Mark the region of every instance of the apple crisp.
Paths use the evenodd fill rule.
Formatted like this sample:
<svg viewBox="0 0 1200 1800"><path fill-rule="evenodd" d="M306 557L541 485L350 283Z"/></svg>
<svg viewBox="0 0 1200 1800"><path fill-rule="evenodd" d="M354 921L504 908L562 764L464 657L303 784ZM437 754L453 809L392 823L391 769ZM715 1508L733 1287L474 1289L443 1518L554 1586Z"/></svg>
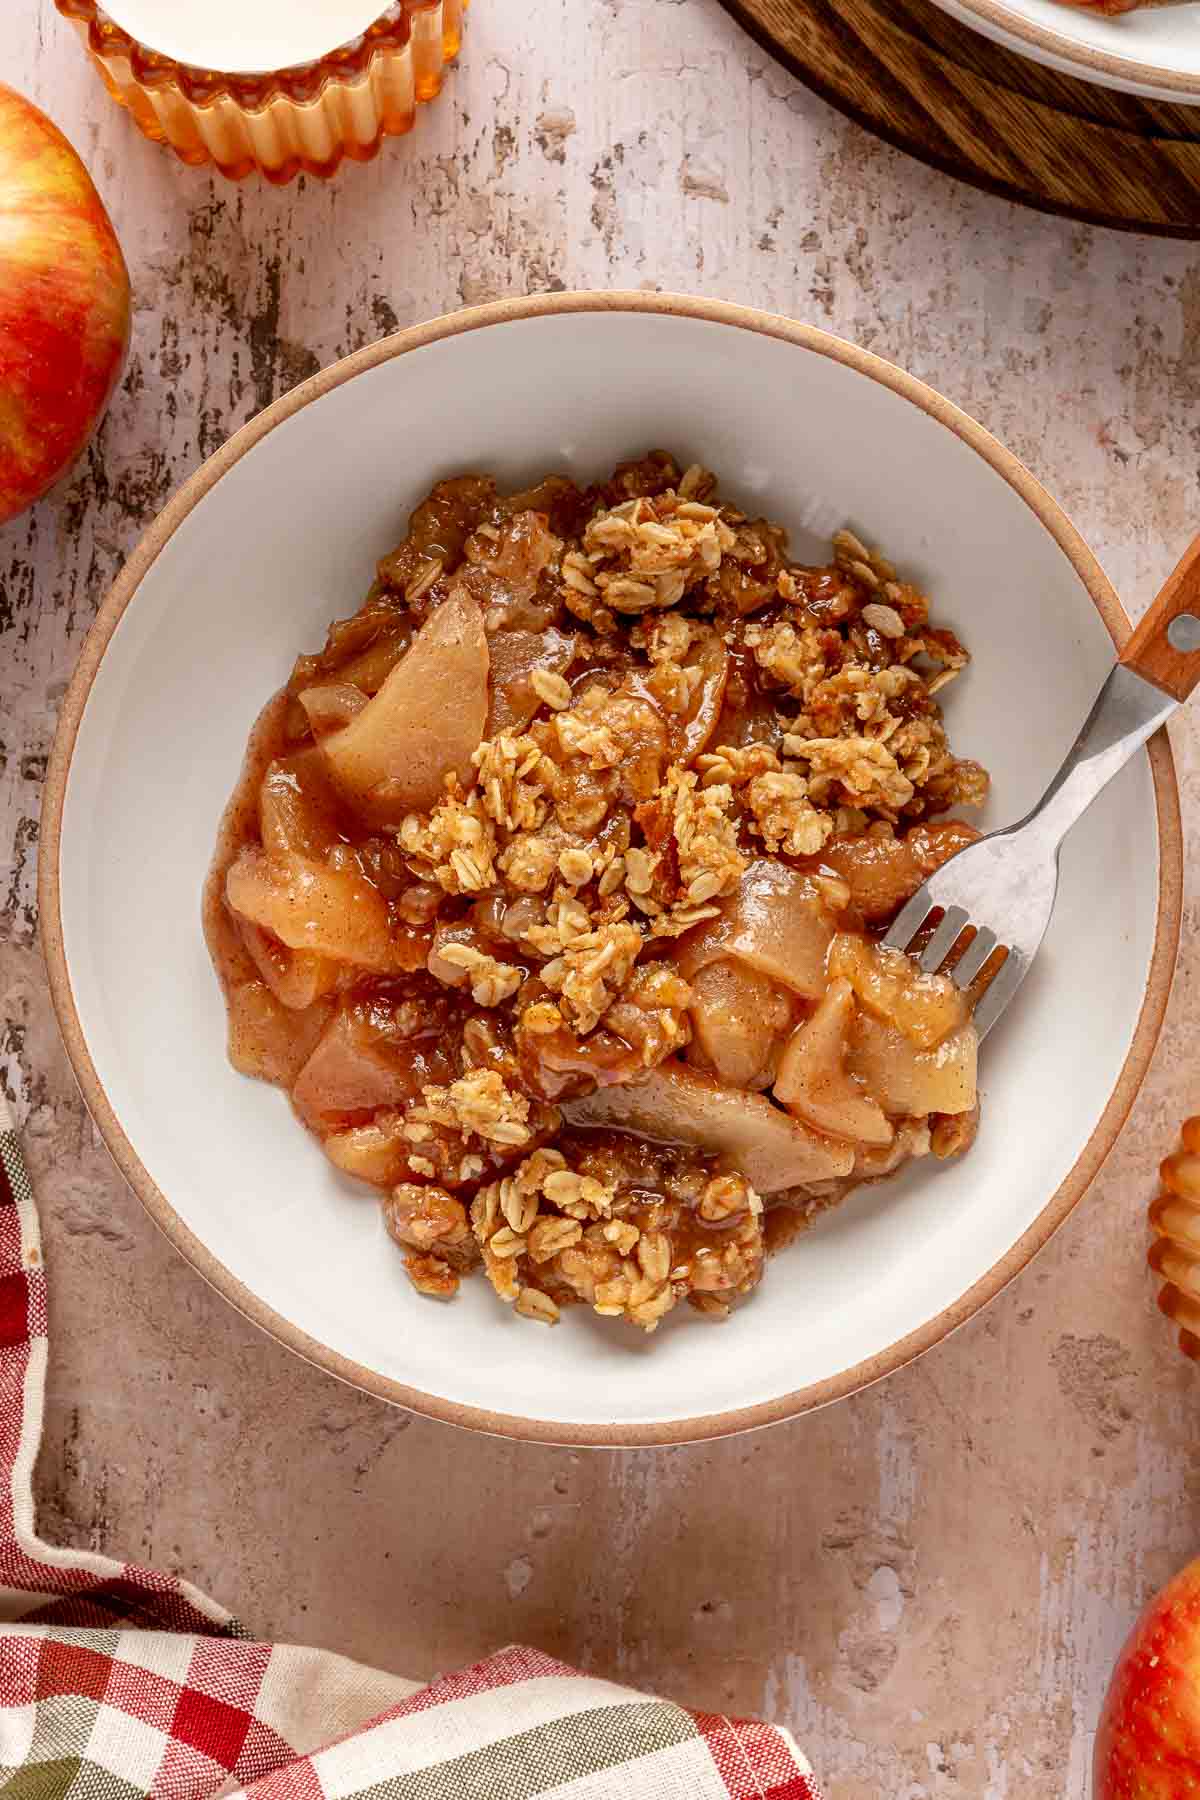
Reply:
<svg viewBox="0 0 1200 1800"><path fill-rule="evenodd" d="M482 475L441 481L418 508L359 611L334 625L260 717L206 887L206 933L227 999L232 1063L282 1088L335 1167L381 1190L384 1222L420 1292L449 1297L474 1269L524 1318L552 1324L572 1301L651 1331L681 1300L715 1318L760 1281L767 1251L856 1183L886 1176L914 1157L956 1155L971 1144L976 1116L975 1036L965 996L877 940L929 872L978 834L946 813L985 800L986 771L952 753L937 697L969 660L954 632L931 622L927 597L848 530L821 567L794 563L782 528L721 501L714 475L655 451L585 491L559 475L507 497Z"/></svg>

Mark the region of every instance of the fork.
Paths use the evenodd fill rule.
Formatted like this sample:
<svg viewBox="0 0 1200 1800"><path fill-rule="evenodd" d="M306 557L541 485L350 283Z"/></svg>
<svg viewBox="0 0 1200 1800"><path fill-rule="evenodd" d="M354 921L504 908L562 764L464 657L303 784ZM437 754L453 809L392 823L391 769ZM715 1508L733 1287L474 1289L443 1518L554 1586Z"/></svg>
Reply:
<svg viewBox="0 0 1200 1800"><path fill-rule="evenodd" d="M1018 823L991 833L960 850L936 871L899 913L884 941L887 946L914 954L924 972L944 971L962 989L969 988L994 961L996 965L973 1013L981 1040L1013 1000L1046 934L1057 894L1059 849L1068 831L1130 758L1167 721L1200 680L1200 536L1192 544L1131 636L1104 684L1076 742L1039 803ZM968 931L972 934L956 961L951 956ZM932 934L922 946L916 940L933 925Z"/></svg>

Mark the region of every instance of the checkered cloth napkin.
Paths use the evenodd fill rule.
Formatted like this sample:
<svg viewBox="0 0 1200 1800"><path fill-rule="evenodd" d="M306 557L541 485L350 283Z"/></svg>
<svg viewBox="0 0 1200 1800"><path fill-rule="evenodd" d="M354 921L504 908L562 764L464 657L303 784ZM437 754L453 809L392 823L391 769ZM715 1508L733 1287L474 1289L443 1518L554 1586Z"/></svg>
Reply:
<svg viewBox="0 0 1200 1800"><path fill-rule="evenodd" d="M46 1282L32 1191L0 1093L0 1785L16 1800L201 1800L242 1793L261 1800L692 1800L821 1800L807 1763L783 1729L696 1712L583 1675L531 1649L511 1648L424 1687L317 1650L252 1641L236 1621L186 1582L99 1556L47 1546L35 1534L31 1476L41 1429L47 1349Z"/></svg>

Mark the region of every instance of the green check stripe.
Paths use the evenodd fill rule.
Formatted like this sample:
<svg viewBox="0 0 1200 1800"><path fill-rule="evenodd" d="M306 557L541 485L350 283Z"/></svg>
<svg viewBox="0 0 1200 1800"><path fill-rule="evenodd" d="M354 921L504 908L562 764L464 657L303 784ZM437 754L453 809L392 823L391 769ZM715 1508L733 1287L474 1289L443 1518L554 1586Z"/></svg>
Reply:
<svg viewBox="0 0 1200 1800"><path fill-rule="evenodd" d="M44 1660L51 1655L55 1646L64 1644L72 1648L89 1650L100 1656L113 1660L119 1655L122 1636L120 1629L73 1626L71 1627L40 1628L44 1633L41 1655Z"/></svg>
<svg viewBox="0 0 1200 1800"><path fill-rule="evenodd" d="M126 1800L144 1800L143 1790L87 1759L67 1757L45 1762L27 1764L18 1769L0 1788L4 1800Z"/></svg>
<svg viewBox="0 0 1200 1800"><path fill-rule="evenodd" d="M34 1197L32 1187L17 1138L14 1132L5 1128L6 1113L0 1110L0 1167L11 1191L13 1201L19 1205L32 1205ZM0 1107L4 1097L0 1094Z"/></svg>
<svg viewBox="0 0 1200 1800"><path fill-rule="evenodd" d="M629 1764L640 1758L696 1740L699 1734L692 1718L682 1709L655 1701L635 1701L570 1715L489 1744L462 1757L394 1777L343 1796L341 1800L443 1800L450 1793L458 1800L526 1800L566 1782Z"/></svg>
<svg viewBox="0 0 1200 1800"><path fill-rule="evenodd" d="M64 1800L145 1800L145 1787L128 1782L100 1764L88 1759L83 1760Z"/></svg>
<svg viewBox="0 0 1200 1800"><path fill-rule="evenodd" d="M99 1709L98 1700L78 1694L58 1694L37 1700L33 1736L27 1760L28 1765L59 1763L82 1759L86 1751Z"/></svg>
<svg viewBox="0 0 1200 1800"><path fill-rule="evenodd" d="M75 1757L42 1762L30 1762L21 1767L1 1791L5 1800L64 1800L81 1766L81 1758Z"/></svg>

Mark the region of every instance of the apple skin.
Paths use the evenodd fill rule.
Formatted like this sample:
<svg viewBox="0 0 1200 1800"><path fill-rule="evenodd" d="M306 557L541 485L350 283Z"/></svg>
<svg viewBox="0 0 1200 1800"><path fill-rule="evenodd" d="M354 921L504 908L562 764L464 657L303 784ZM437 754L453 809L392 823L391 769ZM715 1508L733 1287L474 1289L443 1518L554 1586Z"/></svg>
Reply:
<svg viewBox="0 0 1200 1800"><path fill-rule="evenodd" d="M1200 1800L1200 1561L1189 1563L1149 1602L1126 1640L1107 1691L1096 1741L1093 1775L1093 1800Z"/></svg>
<svg viewBox="0 0 1200 1800"><path fill-rule="evenodd" d="M130 337L131 303L128 271L110 219L84 166L64 136L43 113L15 91L0 82L0 527L35 502L69 469L96 430L123 369Z"/></svg>

